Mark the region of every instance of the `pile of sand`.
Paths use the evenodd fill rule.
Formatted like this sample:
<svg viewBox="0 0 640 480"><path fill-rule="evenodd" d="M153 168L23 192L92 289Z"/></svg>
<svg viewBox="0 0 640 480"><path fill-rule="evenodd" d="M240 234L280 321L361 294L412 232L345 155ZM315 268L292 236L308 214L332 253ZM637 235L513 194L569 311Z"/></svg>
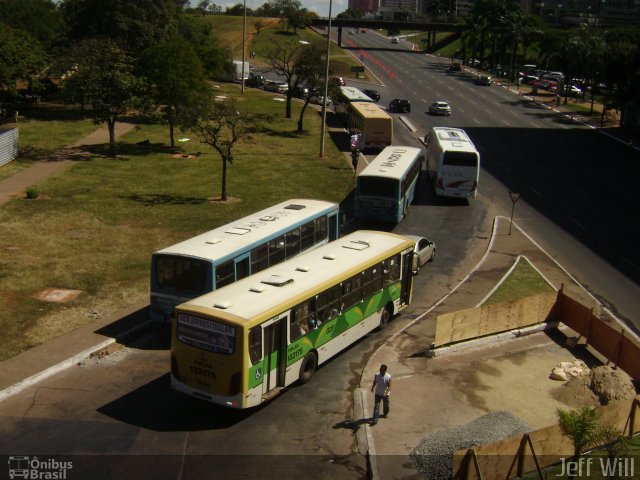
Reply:
<svg viewBox="0 0 640 480"><path fill-rule="evenodd" d="M579 408L585 405L589 405L596 406L605 405L613 400L626 399L631 399L637 394L631 378L625 372L620 369L614 369L608 365L604 365L593 368L588 376L577 376L572 378L561 386L554 390L552 394L555 399L566 404L571 407Z"/></svg>

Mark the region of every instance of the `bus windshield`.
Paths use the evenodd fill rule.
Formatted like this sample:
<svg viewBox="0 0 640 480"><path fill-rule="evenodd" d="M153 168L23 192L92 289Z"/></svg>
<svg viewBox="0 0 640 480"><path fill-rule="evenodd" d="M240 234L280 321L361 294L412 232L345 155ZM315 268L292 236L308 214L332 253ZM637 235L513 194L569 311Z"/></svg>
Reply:
<svg viewBox="0 0 640 480"><path fill-rule="evenodd" d="M469 167L478 168L478 158L476 153L472 152L468 152L446 151L443 158L443 165L448 166L456 166Z"/></svg>
<svg viewBox="0 0 640 480"><path fill-rule="evenodd" d="M369 195L388 198L397 199L399 195L399 183L396 179L376 177L358 176L359 193L363 195Z"/></svg>
<svg viewBox="0 0 640 480"><path fill-rule="evenodd" d="M196 293L194 294L206 293L207 289L207 279L210 274L210 265L208 261L180 256L168 255L158 255L156 261L157 269L156 267L157 284L161 289L172 288L178 291Z"/></svg>

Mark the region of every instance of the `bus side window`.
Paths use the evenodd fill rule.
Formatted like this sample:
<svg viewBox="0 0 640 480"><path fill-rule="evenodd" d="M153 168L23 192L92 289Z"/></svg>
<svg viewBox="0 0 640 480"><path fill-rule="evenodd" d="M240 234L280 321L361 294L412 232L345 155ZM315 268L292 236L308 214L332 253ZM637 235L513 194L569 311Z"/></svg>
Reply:
<svg viewBox="0 0 640 480"><path fill-rule="evenodd" d="M314 244L314 222L313 220L301 226L301 250L303 251L313 246Z"/></svg>
<svg viewBox="0 0 640 480"><path fill-rule="evenodd" d="M235 270L234 261L232 260L216 267L216 289L230 284L235 281Z"/></svg>
<svg viewBox="0 0 640 480"><path fill-rule="evenodd" d="M352 307L358 303L362 301L362 274L360 273L347 280L342 283L342 307L344 311Z"/></svg>
<svg viewBox="0 0 640 480"><path fill-rule="evenodd" d="M396 255L388 259L383 262L384 276L384 286L387 286L399 280L400 278L400 255Z"/></svg>
<svg viewBox="0 0 640 480"><path fill-rule="evenodd" d="M262 358L262 330L261 326L256 326L249 331L249 350L250 360L252 365L256 365Z"/></svg>
<svg viewBox="0 0 640 480"><path fill-rule="evenodd" d="M285 240L284 235L269 241L269 266L275 265L281 262L285 259Z"/></svg>
<svg viewBox="0 0 640 480"><path fill-rule="evenodd" d="M316 244L326 240L327 238L327 216L323 216L315 219L315 240L314 240Z"/></svg>
<svg viewBox="0 0 640 480"><path fill-rule="evenodd" d="M267 268L269 264L269 248L267 243L266 243L253 249L250 254L251 258L251 274L254 274L258 272Z"/></svg>
<svg viewBox="0 0 640 480"><path fill-rule="evenodd" d="M382 269L380 263L368 269L363 272L363 297L367 298L372 296L380 290L381 286L381 281L380 281Z"/></svg>
<svg viewBox="0 0 640 480"><path fill-rule="evenodd" d="M300 228L297 228L285 234L285 243L286 259L290 258L300 253Z"/></svg>

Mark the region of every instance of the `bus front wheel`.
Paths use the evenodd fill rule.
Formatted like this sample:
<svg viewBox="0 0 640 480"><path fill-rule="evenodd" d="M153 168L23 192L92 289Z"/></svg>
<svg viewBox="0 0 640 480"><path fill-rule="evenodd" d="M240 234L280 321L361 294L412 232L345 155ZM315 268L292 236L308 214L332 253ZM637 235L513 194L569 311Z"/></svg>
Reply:
<svg viewBox="0 0 640 480"><path fill-rule="evenodd" d="M313 352L309 352L304 358L301 365L300 370L299 379L302 384L307 383L311 378L315 372L317 368L317 355Z"/></svg>

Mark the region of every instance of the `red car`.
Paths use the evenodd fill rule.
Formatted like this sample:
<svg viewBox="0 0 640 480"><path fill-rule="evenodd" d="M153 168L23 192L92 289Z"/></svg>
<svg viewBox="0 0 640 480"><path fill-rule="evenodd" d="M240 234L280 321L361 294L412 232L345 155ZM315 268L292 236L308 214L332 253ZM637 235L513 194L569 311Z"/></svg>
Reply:
<svg viewBox="0 0 640 480"><path fill-rule="evenodd" d="M345 86L346 84L345 80L341 77L333 76L335 77L331 77L330 80L331 81L335 83L339 86Z"/></svg>

